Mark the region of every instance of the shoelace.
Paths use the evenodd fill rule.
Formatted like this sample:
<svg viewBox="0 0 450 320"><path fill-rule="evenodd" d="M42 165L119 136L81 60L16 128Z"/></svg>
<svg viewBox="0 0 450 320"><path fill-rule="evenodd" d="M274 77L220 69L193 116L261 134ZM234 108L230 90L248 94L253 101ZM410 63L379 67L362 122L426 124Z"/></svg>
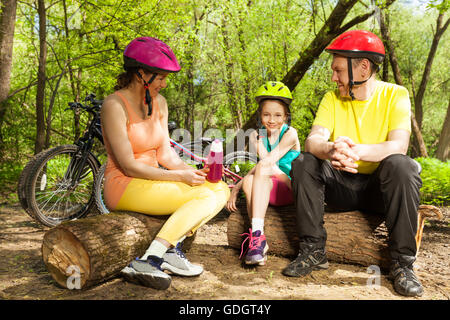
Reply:
<svg viewBox="0 0 450 320"><path fill-rule="evenodd" d="M250 250L254 249L256 247L260 246L263 239L262 235L258 237L254 237L252 233L252 229L250 227L249 232L250 233L244 233L240 235L242 236L246 235L247 236L244 240L241 246L241 253L239 257L240 258L241 258L243 254L245 254ZM249 244L247 249L244 253L244 248L243 250L244 245L247 240L249 240Z"/></svg>
<svg viewBox="0 0 450 320"><path fill-rule="evenodd" d="M177 255L184 259L186 258L186 257L182 250L181 249L181 243L179 243L181 242L177 243L176 247L174 248Z"/></svg>

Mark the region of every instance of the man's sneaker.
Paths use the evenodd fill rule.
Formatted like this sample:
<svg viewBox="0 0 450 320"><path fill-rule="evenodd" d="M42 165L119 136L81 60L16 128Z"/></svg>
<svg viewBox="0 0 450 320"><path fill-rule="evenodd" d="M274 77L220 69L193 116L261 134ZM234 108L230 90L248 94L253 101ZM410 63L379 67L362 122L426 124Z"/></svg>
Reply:
<svg viewBox="0 0 450 320"><path fill-rule="evenodd" d="M269 248L266 240L266 236L261 234L261 230L257 230L254 232L250 229L249 233L241 234L248 236L244 240L241 247L241 252L240 259L243 252L243 247L246 241L249 240L248 247L244 260L246 264L253 265L265 265L267 258L266 254Z"/></svg>
<svg viewBox="0 0 450 320"><path fill-rule="evenodd" d="M299 253L296 259L289 264L282 272L285 276L297 277L306 276L314 270L327 269L329 266L324 248L319 246L314 243L300 243Z"/></svg>
<svg viewBox="0 0 450 320"><path fill-rule="evenodd" d="M415 274L413 270L413 264L415 260L415 256L400 256L397 260L393 260L391 265L389 277L394 283L394 288L396 292L404 296L411 296L409 297L422 296L423 294L423 288L419 280Z"/></svg>
<svg viewBox="0 0 450 320"><path fill-rule="evenodd" d="M156 289L163 290L167 289L171 283L171 277L167 274L162 271L161 267L162 259L155 256L150 256L145 260L135 260L131 262L128 266L121 270L121 274L127 281Z"/></svg>
<svg viewBox="0 0 450 320"><path fill-rule="evenodd" d="M187 276L196 276L200 275L203 271L203 267L199 265L192 264L186 257L182 251L180 243L178 243L176 247L169 249L163 256L163 261L161 264L161 270L167 270L176 275Z"/></svg>

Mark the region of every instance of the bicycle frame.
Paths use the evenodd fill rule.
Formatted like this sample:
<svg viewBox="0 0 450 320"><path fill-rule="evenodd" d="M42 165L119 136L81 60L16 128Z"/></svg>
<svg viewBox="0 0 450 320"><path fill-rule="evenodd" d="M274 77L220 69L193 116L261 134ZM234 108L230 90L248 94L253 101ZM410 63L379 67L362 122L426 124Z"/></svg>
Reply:
<svg viewBox="0 0 450 320"><path fill-rule="evenodd" d="M170 139L170 143L173 148L176 148L182 151L183 151L183 153L188 155L193 160L198 161L205 165L207 161L207 158L197 156L192 152L172 139ZM243 179L243 177L242 177L228 169L228 168L224 167L224 175L232 179L234 183L235 183ZM233 187L230 184L229 187Z"/></svg>
<svg viewBox="0 0 450 320"><path fill-rule="evenodd" d="M103 145L104 143L101 128L100 115L98 111L102 101L93 99L95 96L91 94L84 101L89 101L94 105L91 107L86 107L78 103L69 103L70 108L75 108L80 107L84 110L93 115L93 117L89 124L88 128L85 132L83 136L74 143L79 147L77 153L73 155L65 175L64 178L71 181L71 187L74 188L79 181L89 153L92 148L94 142L94 138L97 138ZM93 157L97 160L98 168L101 164L97 157Z"/></svg>

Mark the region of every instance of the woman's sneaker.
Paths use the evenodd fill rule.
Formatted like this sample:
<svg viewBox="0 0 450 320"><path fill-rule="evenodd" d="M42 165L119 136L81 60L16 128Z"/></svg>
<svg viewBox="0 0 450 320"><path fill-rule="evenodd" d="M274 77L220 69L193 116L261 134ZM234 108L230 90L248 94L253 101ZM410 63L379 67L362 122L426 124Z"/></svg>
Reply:
<svg viewBox="0 0 450 320"><path fill-rule="evenodd" d="M161 264L161 269L166 270L176 275L185 276L196 276L200 275L203 271L203 267L199 265L192 264L186 257L182 251L180 242L176 247L169 249L163 256L163 261Z"/></svg>
<svg viewBox="0 0 450 320"><path fill-rule="evenodd" d="M171 277L167 274L161 269L162 259L155 256L150 256L145 260L135 260L131 262L128 266L121 270L121 274L127 281L160 290L165 290L170 286L171 282Z"/></svg>
<svg viewBox="0 0 450 320"><path fill-rule="evenodd" d="M267 258L266 254L269 248L266 239L266 237L263 233L262 235L260 230L257 230L254 232L250 229L249 233L245 233L241 235L247 235L247 238L243 241L241 249L241 256L243 251L243 247L246 241L249 240L248 249L245 256L244 260L246 264L251 265L265 265Z"/></svg>

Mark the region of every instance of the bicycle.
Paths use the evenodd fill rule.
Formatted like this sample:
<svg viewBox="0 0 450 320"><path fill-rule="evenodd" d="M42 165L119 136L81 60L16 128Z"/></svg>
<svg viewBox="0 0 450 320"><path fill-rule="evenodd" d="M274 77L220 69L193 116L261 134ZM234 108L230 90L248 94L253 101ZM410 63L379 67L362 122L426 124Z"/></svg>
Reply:
<svg viewBox="0 0 450 320"><path fill-rule="evenodd" d="M85 217L95 205L95 201L93 192L94 181L101 164L99 160L92 152L95 138L103 144L99 112L103 101L95 99L95 94L90 94L84 100L85 104L77 102L70 102L66 111L80 109L91 114L92 118L88 123L84 135L73 144L62 145L44 150L33 157L26 165L20 175L18 186L18 195L21 206L32 218L37 220L46 226L53 227L64 221Z"/></svg>
<svg viewBox="0 0 450 320"><path fill-rule="evenodd" d="M88 122L84 135L73 144L57 146L43 151L33 157L26 165L20 175L18 185L18 196L21 206L29 216L47 226L52 227L57 225L64 221L83 218L94 208L101 214L109 212L103 202L102 190L104 169L99 160L92 152L95 138L104 144L101 128L100 115L102 100L95 100L95 94L89 94L85 99L85 104L70 102L66 110L79 108L89 113L94 117ZM239 161L231 171L235 170L235 177L230 172L226 178L232 184L243 178L238 175L242 161L249 160L256 163L256 157L244 151L237 151L225 156L224 161L230 165ZM203 138L204 140L189 142L182 147L187 151L198 164L206 159L194 155L189 149L200 144L210 143L213 139ZM178 126L171 120L168 125L170 133ZM171 139L172 146L180 145Z"/></svg>
<svg viewBox="0 0 450 320"><path fill-rule="evenodd" d="M246 151L235 151L225 155L223 160L224 172L222 178L228 185L231 188L240 181L247 172L257 163L257 155ZM193 142L189 142L185 144L180 144L170 138L170 142L171 146L178 154L182 159L184 154L200 169L206 165L207 158L196 155L190 148L198 147L199 144L205 146L207 151L214 138L201 137L198 141ZM94 189L95 196L98 211L102 214L108 214L109 210L104 203L102 193L103 192L104 176L106 165L102 165L95 180ZM219 139L223 141L225 139Z"/></svg>

